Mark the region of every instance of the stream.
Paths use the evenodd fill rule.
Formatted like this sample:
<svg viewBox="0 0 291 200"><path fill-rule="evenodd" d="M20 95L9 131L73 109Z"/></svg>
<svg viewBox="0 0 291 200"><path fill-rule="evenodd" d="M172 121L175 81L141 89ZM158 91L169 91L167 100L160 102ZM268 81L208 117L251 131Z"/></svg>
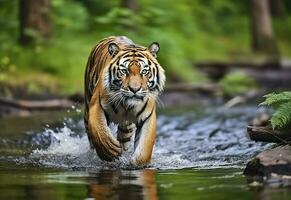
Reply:
<svg viewBox="0 0 291 200"><path fill-rule="evenodd" d="M267 188L253 189L248 186L246 179L242 173L247 161L260 151L271 147L271 144L257 143L248 138L246 132L246 126L250 120L265 110L252 106L244 106L230 109L225 109L220 107L204 108L180 108L162 109L158 114L158 134L151 164L142 169L133 168L129 162L133 147L122 155L119 160L111 163L101 161L90 147L84 129L81 110L75 108L65 112L41 113L28 117L12 117L0 119L0 199L179 199L288 199L291 194L290 189L279 189ZM113 124L111 127L114 132L116 128Z"/></svg>

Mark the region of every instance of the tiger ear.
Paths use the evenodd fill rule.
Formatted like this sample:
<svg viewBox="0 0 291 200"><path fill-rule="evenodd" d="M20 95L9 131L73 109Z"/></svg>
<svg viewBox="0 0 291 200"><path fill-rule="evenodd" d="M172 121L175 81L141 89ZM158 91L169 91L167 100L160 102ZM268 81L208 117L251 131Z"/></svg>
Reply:
<svg viewBox="0 0 291 200"><path fill-rule="evenodd" d="M118 53L120 49L118 45L115 43L110 43L108 47L108 50L109 54L113 57Z"/></svg>
<svg viewBox="0 0 291 200"><path fill-rule="evenodd" d="M158 42L153 42L148 48L148 49L155 58L157 58L157 55L160 49L160 46Z"/></svg>

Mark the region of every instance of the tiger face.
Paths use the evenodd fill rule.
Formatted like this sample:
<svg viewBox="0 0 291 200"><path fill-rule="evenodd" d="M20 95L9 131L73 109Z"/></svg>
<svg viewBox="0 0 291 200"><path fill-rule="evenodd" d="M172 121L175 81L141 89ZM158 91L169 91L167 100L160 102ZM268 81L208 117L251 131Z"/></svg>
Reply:
<svg viewBox="0 0 291 200"><path fill-rule="evenodd" d="M117 44L113 43L109 44L108 51L112 59L109 65L108 71L104 77L105 87L109 94L109 99L110 103L114 103L128 105L132 106L137 105L143 102L149 98L156 99L159 92L163 90L165 79L164 70L159 64L156 59L159 48L159 44L155 42L151 44L148 48L137 46L131 46L121 49Z"/></svg>

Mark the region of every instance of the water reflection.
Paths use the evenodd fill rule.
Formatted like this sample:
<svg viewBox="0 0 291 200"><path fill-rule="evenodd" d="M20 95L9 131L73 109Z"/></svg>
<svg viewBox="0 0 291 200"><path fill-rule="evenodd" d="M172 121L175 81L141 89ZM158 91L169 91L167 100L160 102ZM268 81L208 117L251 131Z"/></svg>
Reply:
<svg viewBox="0 0 291 200"><path fill-rule="evenodd" d="M103 170L92 172L77 171L65 172L60 172L40 171L36 169L31 170L25 169L18 169L12 168L11 170L5 169L4 171L0 163L0 199L25 199L29 200L60 199L96 199L100 200L105 199L124 199L128 200L135 199L149 199L154 200L158 199L157 185L156 180L156 170L149 169L137 170Z"/></svg>
<svg viewBox="0 0 291 200"><path fill-rule="evenodd" d="M88 197L91 198L100 200L105 199L123 199L127 200L136 199L149 199L154 200L158 199L157 193L156 176L156 170L145 169L147 170L135 171L118 171L102 170L95 174L91 173L89 178L87 179L88 187L87 185L88 193Z"/></svg>

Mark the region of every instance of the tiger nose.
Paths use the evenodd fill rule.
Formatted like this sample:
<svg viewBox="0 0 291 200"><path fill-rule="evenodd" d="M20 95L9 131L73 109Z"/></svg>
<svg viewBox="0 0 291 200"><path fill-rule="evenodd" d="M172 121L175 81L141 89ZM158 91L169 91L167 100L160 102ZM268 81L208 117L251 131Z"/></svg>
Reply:
<svg viewBox="0 0 291 200"><path fill-rule="evenodd" d="M129 90L135 94L136 93L141 89L141 86L135 87L128 86Z"/></svg>

